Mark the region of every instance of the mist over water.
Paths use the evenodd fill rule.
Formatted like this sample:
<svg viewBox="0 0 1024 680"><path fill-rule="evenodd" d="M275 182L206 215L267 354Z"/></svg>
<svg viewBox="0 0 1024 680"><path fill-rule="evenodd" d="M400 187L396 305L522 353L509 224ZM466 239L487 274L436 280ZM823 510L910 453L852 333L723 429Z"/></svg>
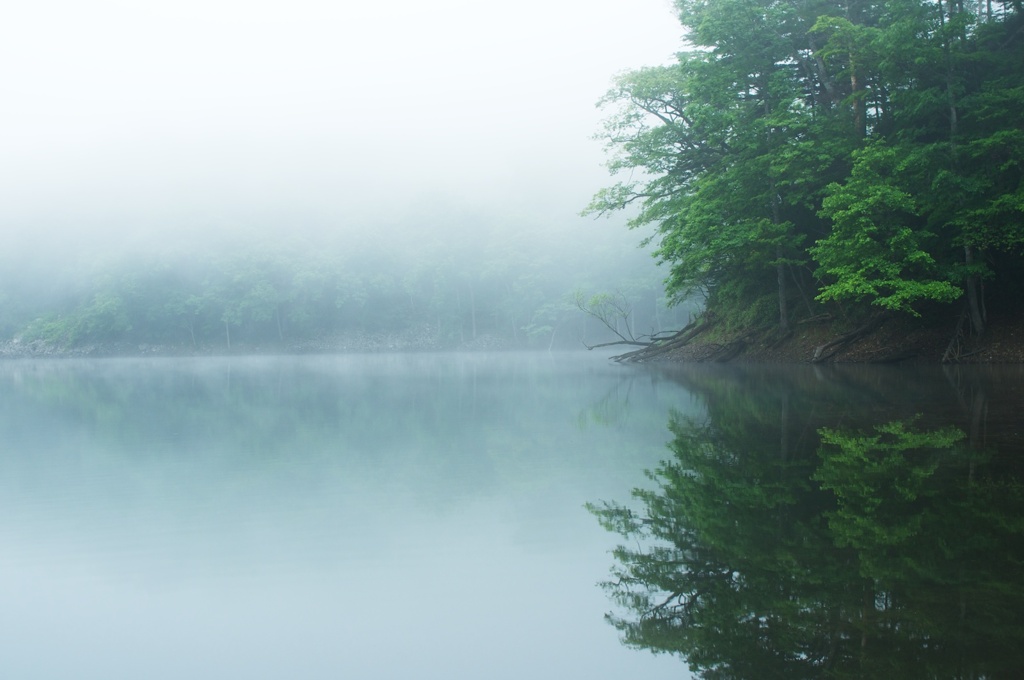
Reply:
<svg viewBox="0 0 1024 680"><path fill-rule="evenodd" d="M668 408L698 409L677 386L624 370L590 354L419 355L336 357L4 362L0 367L0 424L5 434L0 473L0 526L5 674L23 678L322 677L627 677L679 677L681 662L626 650L602 619L608 605L596 582L606 577L612 543L582 506L591 499L625 494L663 454Z"/></svg>

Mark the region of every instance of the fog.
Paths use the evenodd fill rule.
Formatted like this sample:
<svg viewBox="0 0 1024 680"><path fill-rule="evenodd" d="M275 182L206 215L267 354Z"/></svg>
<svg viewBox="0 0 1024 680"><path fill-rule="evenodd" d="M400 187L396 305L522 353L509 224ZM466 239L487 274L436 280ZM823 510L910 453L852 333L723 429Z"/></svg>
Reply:
<svg viewBox="0 0 1024 680"><path fill-rule="evenodd" d="M415 230L414 216L459 207L485 213L524 215L561 223L572 218L605 181L600 143L592 139L601 116L594 106L617 71L666 61L677 46L679 32L667 0L529 0L511 5L463 0L375 3L302 0L287 3L189 0L157 3L104 0L86 3L42 1L8 8L0 33L0 57L6 65L0 131L4 152L1 181L3 230L28 246L55 235L92 242L112 236L161 241L171 230L194 234L284 229L358 230L369 227Z"/></svg>
<svg viewBox="0 0 1024 680"><path fill-rule="evenodd" d="M309 315L334 315L348 304L348 320L329 320L323 329L384 324L359 310L402 300L436 327L447 326L448 344L478 335L480 313L519 342L527 327L555 329L553 306L563 305L570 290L615 291L644 279L644 307L652 314L661 277L648 253L637 250L645 235L626 231L623 217L601 220L578 215L596 191L609 182L598 132L603 114L596 105L618 72L673 59L680 32L668 0L530 0L512 5L454 0L378 3L196 1L141 3L102 0L88 3L42 1L12 8L0 29L0 57L5 65L5 105L0 111L0 218L4 247L0 256L0 335L71 344L82 340L183 343L183 326L192 345L223 331L250 329L250 337L287 336L288 315L296 332ZM334 270L310 289L308 269Z"/></svg>

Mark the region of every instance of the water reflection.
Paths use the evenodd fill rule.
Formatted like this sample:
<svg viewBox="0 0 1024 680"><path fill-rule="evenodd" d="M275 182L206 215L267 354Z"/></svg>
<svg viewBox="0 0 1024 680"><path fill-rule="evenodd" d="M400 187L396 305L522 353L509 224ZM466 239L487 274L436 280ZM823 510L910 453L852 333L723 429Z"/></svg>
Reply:
<svg viewBox="0 0 1024 680"><path fill-rule="evenodd" d="M1021 453L1019 371L740 369L693 368L675 377L706 400L706 417L670 416L671 455L650 473L651 486L636 490L630 503L597 503L589 506L604 526L627 539L615 552L613 576L604 585L619 609L609 617L627 645L680 654L700 678L1014 678L1024 665L1024 485Z"/></svg>
<svg viewBox="0 0 1024 680"><path fill-rule="evenodd" d="M678 661L623 649L601 618L605 597L592 586L603 575L609 538L581 508L588 498L624 494L662 454L668 408L687 404L683 387L581 355L416 355L202 359L0 362L0 660L2 678L148 679L181 678L485 678L608 677L679 678ZM594 413L628 394L629 404L604 420Z"/></svg>

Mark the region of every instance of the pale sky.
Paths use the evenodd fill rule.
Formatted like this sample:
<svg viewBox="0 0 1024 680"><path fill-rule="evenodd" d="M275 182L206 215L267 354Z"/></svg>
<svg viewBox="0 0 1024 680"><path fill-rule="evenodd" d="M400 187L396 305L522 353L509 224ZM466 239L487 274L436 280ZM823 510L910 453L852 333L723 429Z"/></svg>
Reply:
<svg viewBox="0 0 1024 680"><path fill-rule="evenodd" d="M356 223L376 213L413 214L423 204L468 205L475 209L532 213L556 220L580 211L594 191L608 182L600 143L592 139L603 114L594 105L619 71L670 61L682 35L668 0L522 0L514 3L461 0L362 2L227 0L33 0L0 10L0 56L3 90L0 125L0 227L9 234L142 232L310 221L329 226Z"/></svg>

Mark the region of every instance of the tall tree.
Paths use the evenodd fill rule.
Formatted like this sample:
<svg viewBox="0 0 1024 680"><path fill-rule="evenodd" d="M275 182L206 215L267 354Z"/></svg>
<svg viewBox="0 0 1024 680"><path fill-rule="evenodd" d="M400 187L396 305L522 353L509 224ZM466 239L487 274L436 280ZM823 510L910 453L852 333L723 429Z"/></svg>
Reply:
<svg viewBox="0 0 1024 680"><path fill-rule="evenodd" d="M598 193L588 210L599 214L633 207L632 227L654 225L655 255L670 265L668 290L678 301L694 289L705 293L708 305L741 323L760 322L767 315L766 292L772 290L780 331L788 329L793 294L817 286L817 300L917 313L921 302L949 303L962 297L976 333L985 327L984 281L997 275L999 261L1018 264L1024 252L1020 105L1024 104L1024 32L1018 6L1000 2L976 16L958 0L846 0L676 0L688 44L675 64L625 74L602 102L620 107L605 125L612 173L630 173L630 179Z"/></svg>
<svg viewBox="0 0 1024 680"><path fill-rule="evenodd" d="M801 246L819 227L814 197L846 148L823 145L810 154L808 144L818 128L825 126L836 94L825 63L811 51L808 35L816 15L799 3L765 3L758 0L729 0L725 2L681 2L676 3L693 48L681 54L676 65L627 74L605 100L625 105L607 124L608 143L616 153L609 166L613 172L644 170L643 180L621 183L597 195L589 210L600 213L638 203L641 208L630 225L655 224L658 230L656 255L672 265L668 288L679 299L696 289L705 293L710 303L740 308L763 307L764 290L773 290L779 328L786 333L790 323L789 305L795 265L803 264L807 255Z"/></svg>

